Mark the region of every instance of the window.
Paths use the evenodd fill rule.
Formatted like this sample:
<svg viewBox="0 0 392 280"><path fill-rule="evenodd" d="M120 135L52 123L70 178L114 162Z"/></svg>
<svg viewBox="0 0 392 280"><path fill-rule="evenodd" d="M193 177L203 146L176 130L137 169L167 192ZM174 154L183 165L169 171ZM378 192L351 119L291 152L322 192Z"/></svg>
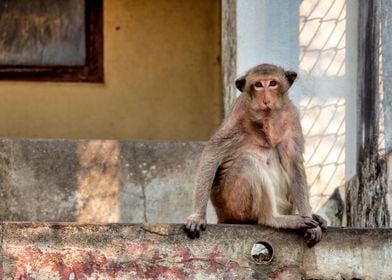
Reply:
<svg viewBox="0 0 392 280"><path fill-rule="evenodd" d="M26 0L1 0L0 5L0 80L58 81L87 82L103 82L103 77L102 8L102 0L38 0L34 1Z"/></svg>

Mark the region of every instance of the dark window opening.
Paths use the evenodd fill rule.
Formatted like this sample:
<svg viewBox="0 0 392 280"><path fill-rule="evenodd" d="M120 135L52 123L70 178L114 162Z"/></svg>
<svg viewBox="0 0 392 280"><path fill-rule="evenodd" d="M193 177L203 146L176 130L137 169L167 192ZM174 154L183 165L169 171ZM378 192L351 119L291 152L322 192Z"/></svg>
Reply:
<svg viewBox="0 0 392 280"><path fill-rule="evenodd" d="M92 82L103 83L103 41L102 37L103 31L103 7L102 0L37 0L33 1L27 0L1 0L0 5L0 80L49 81Z"/></svg>

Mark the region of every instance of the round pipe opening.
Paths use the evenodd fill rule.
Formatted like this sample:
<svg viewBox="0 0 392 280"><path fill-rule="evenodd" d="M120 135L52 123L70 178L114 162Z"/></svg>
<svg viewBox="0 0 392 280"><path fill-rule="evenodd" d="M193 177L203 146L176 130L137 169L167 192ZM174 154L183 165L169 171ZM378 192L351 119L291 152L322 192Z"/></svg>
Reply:
<svg viewBox="0 0 392 280"><path fill-rule="evenodd" d="M272 246L267 242L263 241L259 241L253 245L251 252L251 257L254 262L258 264L267 264L271 262L273 258L274 254L274 251Z"/></svg>

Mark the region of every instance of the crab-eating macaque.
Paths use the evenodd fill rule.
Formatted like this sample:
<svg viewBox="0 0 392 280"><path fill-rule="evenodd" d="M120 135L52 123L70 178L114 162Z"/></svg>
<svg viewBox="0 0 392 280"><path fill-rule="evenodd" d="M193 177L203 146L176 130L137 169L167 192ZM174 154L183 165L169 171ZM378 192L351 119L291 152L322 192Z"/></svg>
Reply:
<svg viewBox="0 0 392 280"><path fill-rule="evenodd" d="M305 239L308 246L312 246L320 240L326 224L325 220L319 216L311 213L306 182L306 177L303 162L304 139L299 119L299 113L289 98L288 91L298 75L292 71L286 71L281 67L269 64L261 64L249 70L246 74L235 81L235 85L241 94L234 103L229 113L216 133L211 137L201 155L196 179L193 212L187 219L185 223L185 230L190 238L199 237L200 231L206 229L206 210L209 196L216 211L218 223L261 224L276 228L294 229L301 230L305 233Z"/></svg>

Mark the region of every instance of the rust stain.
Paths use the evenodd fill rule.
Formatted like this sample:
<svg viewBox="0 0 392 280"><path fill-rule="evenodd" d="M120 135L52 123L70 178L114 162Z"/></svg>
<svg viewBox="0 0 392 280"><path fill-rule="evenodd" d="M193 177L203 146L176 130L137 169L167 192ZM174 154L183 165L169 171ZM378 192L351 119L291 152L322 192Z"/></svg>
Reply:
<svg viewBox="0 0 392 280"><path fill-rule="evenodd" d="M299 267L295 265L290 265L288 266L282 267L276 270L269 274L269 279L274 280L281 280L298 279L299 275L300 275L299 271Z"/></svg>
<svg viewBox="0 0 392 280"><path fill-rule="evenodd" d="M80 279L101 277L108 279L126 276L135 279L191 279L211 275L220 275L219 278L233 279L237 275L236 279L241 279L241 267L236 263L231 261L215 246L208 248L203 248L201 252L195 253L188 247L174 244L165 245L149 240L139 240L135 242L123 242L115 246L115 256L107 252L111 250L106 251L95 248L84 248L64 247L60 248L46 247L14 245L6 244L5 249L5 254L4 258L10 260L3 262L6 267L3 275L15 278L34 279L34 275L45 272L50 273L60 279ZM119 254L119 247L123 250Z"/></svg>

